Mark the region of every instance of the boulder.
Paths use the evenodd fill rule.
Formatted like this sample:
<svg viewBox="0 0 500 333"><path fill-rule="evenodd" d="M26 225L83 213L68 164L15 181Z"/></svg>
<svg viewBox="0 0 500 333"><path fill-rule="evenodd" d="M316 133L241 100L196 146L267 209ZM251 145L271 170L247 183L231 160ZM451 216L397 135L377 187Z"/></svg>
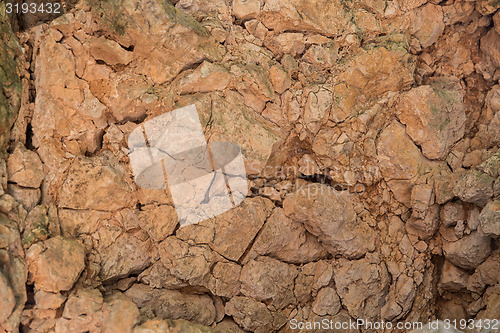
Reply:
<svg viewBox="0 0 500 333"><path fill-rule="evenodd" d="M38 155L34 152L27 149L20 143L15 146L13 153L9 155L7 162L7 169L9 181L24 187L39 188L44 178L44 174L43 165Z"/></svg>
<svg viewBox="0 0 500 333"><path fill-rule="evenodd" d="M462 91L453 87L458 84L443 79L443 83L439 84L437 83L432 86L420 86L402 94L396 107L400 121L406 125L406 131L413 141L422 148L422 152L427 158L441 160L445 159L451 148L455 143L463 137L465 130L465 124L466 118ZM446 86L452 84L452 87Z"/></svg>
<svg viewBox="0 0 500 333"><path fill-rule="evenodd" d="M296 268L292 265L289 265L268 257L260 257L249 262L242 268L240 277L241 285L241 293L246 296L251 297L259 301L269 303L269 307L273 309L281 309L290 304L295 303L295 297L293 291L294 280L298 273Z"/></svg>
<svg viewBox="0 0 500 333"><path fill-rule="evenodd" d="M484 207L479 216L480 226L482 232L492 237L496 237L500 236L500 201L491 201Z"/></svg>
<svg viewBox="0 0 500 333"><path fill-rule="evenodd" d="M491 238L482 235L476 231L454 242L444 241L443 244L443 251L445 258L453 264L461 268L468 270L473 270L489 256L491 252Z"/></svg>
<svg viewBox="0 0 500 333"><path fill-rule="evenodd" d="M78 209L91 209L105 211L111 211L132 206L134 202L133 190L130 177L123 166L119 164L115 156L109 152L105 152L97 156L89 158L85 157L79 157L73 162L61 187L59 195L59 207L63 208Z"/></svg>
<svg viewBox="0 0 500 333"><path fill-rule="evenodd" d="M337 191L331 187L321 184L309 184L300 188L295 192L287 194L283 203L284 212L287 216L296 221L304 224L305 228L312 234L317 236L327 251L335 255L339 254L349 258L357 258L370 251L374 250L375 235L369 226L358 219L351 202L352 198L347 191Z"/></svg>
<svg viewBox="0 0 500 333"><path fill-rule="evenodd" d="M36 289L51 292L57 292L71 289L85 267L85 252L83 247L78 241L71 239L58 236L42 242L36 243L29 248L26 255L28 260L29 277L30 281L34 282Z"/></svg>

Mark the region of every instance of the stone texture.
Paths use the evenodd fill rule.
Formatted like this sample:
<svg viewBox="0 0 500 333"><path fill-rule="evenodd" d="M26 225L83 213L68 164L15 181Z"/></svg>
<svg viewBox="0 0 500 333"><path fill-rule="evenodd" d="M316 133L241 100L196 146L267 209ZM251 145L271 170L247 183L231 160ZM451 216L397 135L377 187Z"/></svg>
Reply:
<svg viewBox="0 0 500 333"><path fill-rule="evenodd" d="M372 263L365 259L350 261L344 259L339 262L339 267L335 269L335 273L334 277L337 290L343 304L354 318L374 319L380 315L380 307L377 305L382 303L389 286L389 275L384 264L380 265Z"/></svg>
<svg viewBox="0 0 500 333"><path fill-rule="evenodd" d="M184 319L196 322L205 325L210 325L214 322L215 316L215 308L211 298L207 295L199 295L182 293L176 290L158 289L153 289L143 285L136 284L126 291L126 295L130 297L143 313L147 313L153 310L157 317L167 319Z"/></svg>
<svg viewBox="0 0 500 333"><path fill-rule="evenodd" d="M269 307L276 309L280 309L294 302L293 284L291 283L297 275L297 269L293 266L282 263L277 260L267 257L260 257L246 264L242 269L240 277L242 294L260 301L269 303Z"/></svg>
<svg viewBox="0 0 500 333"><path fill-rule="evenodd" d="M58 236L47 240L43 242L32 245L29 249L27 253L28 264L31 281L35 282L35 287L39 290L50 292L57 292L71 289L85 266L84 260L85 258L85 252L83 246L75 240L65 238Z"/></svg>
<svg viewBox="0 0 500 333"><path fill-rule="evenodd" d="M480 225L481 231L487 235L494 237L500 236L500 202L496 201L491 201L484 207L479 216Z"/></svg>
<svg viewBox="0 0 500 333"><path fill-rule="evenodd" d="M133 204L133 191L129 176L111 153L106 153L93 158L82 157L74 161L71 166L68 175L61 187L60 192L59 207L63 208L78 209L91 209L107 211L116 210Z"/></svg>
<svg viewBox="0 0 500 333"><path fill-rule="evenodd" d="M443 251L446 258L453 264L464 269L470 270L474 269L488 257L491 252L491 238L484 236L477 232L474 232L469 235L464 237L461 239L454 242L449 242L445 241L443 245Z"/></svg>
<svg viewBox="0 0 500 333"><path fill-rule="evenodd" d="M357 220L355 212L349 194L343 191L339 192L325 185L315 184L303 186L297 191L286 196L283 204L285 213L289 217L296 221L303 223L307 230L312 234L317 236L327 251L333 254L339 254L349 258L356 258L374 249L374 236L370 228L362 222Z"/></svg>
<svg viewBox="0 0 500 333"><path fill-rule="evenodd" d="M9 180L21 186L35 188L39 188L44 177L43 166L39 157L36 153L25 148L22 144L18 144L9 158L7 162L7 169Z"/></svg>
<svg viewBox="0 0 500 333"><path fill-rule="evenodd" d="M465 128L465 124L466 118L463 103L463 93L455 88L447 86L454 82L442 80L444 82L439 82L432 86L422 86L413 89L402 95L397 105L398 113L398 117L402 123L406 125L406 131L415 143L422 147L422 152L428 159L445 159L453 144L463 137Z"/></svg>

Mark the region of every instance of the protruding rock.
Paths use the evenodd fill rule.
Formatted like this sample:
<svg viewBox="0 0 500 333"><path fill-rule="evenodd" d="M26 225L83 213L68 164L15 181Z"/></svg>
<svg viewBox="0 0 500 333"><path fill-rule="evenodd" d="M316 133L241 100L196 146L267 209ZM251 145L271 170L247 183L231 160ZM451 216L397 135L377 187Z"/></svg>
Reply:
<svg viewBox="0 0 500 333"><path fill-rule="evenodd" d="M106 152L98 156L90 158L82 157L76 159L71 166L67 177L61 187L59 201L59 207L75 209L91 209L107 211L111 211L133 205L133 191L129 174L125 170L111 153Z"/></svg>
<svg viewBox="0 0 500 333"><path fill-rule="evenodd" d="M7 169L9 181L24 187L37 188L41 185L44 175L43 165L38 155L34 152L27 149L20 143L16 145L16 146L13 152L9 157L7 164Z"/></svg>
<svg viewBox="0 0 500 333"><path fill-rule="evenodd" d="M340 254L348 258L356 258L374 249L374 235L371 229L364 222L358 221L351 200L349 193L345 191L337 191L327 185L319 184L311 184L302 187L295 192L286 196L283 204L284 210L286 215L296 221L303 223L308 231L317 236L322 243L326 250L333 254Z"/></svg>
<svg viewBox="0 0 500 333"><path fill-rule="evenodd" d="M443 251L446 258L448 260L453 264L467 270L473 270L487 258L491 252L491 240L489 237L483 236L478 232L473 232L470 234L457 241L453 242L444 241L443 246Z"/></svg>
<svg viewBox="0 0 500 333"><path fill-rule="evenodd" d="M442 268L440 281L439 285L443 290L454 291L458 291L467 287L467 280L469 276L467 272L453 265L449 261L445 260L445 262Z"/></svg>
<svg viewBox="0 0 500 333"><path fill-rule="evenodd" d="M454 193L462 200L466 202L470 202L482 206L486 205L487 201L492 197L494 193L493 190L494 178L487 174L476 170L471 170L457 182L454 188Z"/></svg>
<svg viewBox="0 0 500 333"><path fill-rule="evenodd" d="M340 311L341 307L340 299L337 293L333 288L329 287L325 287L319 291L312 305L312 311L318 315L322 316L327 315L336 315Z"/></svg>
<svg viewBox="0 0 500 333"><path fill-rule="evenodd" d="M70 239L57 236L31 246L27 253L28 264L29 266L30 280L34 282L37 289L49 292L57 292L71 289L85 266L85 254L83 246L75 240Z"/></svg>
<svg viewBox="0 0 500 333"><path fill-rule="evenodd" d="M463 92L448 85L458 85L451 81L445 81L443 78L443 82L437 82L432 86L421 86L413 89L403 94L397 104L398 116L402 123L406 125L406 130L408 134L416 143L422 147L423 154L430 159L444 159L450 150L453 144L463 137L465 128L466 117L463 102Z"/></svg>
<svg viewBox="0 0 500 333"><path fill-rule="evenodd" d="M493 237L497 237L500 236L500 201L491 201L484 207L479 216L480 226L482 232Z"/></svg>
<svg viewBox="0 0 500 333"><path fill-rule="evenodd" d="M232 316L237 323L246 330L258 333L266 333L278 329L286 323L286 317L278 313L273 313L267 308L265 304L248 297L236 296L227 303L225 309L227 315Z"/></svg>
<svg viewBox="0 0 500 333"><path fill-rule="evenodd" d="M288 305L293 303L295 299L293 291L293 282L298 273L296 267L281 262L275 259L267 257L261 257L251 261L244 266L241 272L240 280L242 284L241 291L245 296L252 297L259 301L270 302L269 306L275 309L280 309Z"/></svg>

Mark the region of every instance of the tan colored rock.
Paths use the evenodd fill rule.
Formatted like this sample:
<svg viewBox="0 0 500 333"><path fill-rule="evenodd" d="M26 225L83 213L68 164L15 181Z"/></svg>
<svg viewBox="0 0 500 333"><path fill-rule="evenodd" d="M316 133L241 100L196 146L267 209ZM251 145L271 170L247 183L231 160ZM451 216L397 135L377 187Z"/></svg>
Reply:
<svg viewBox="0 0 500 333"><path fill-rule="evenodd" d="M98 156L91 158L81 157L75 160L69 170L68 176L65 180L60 190L59 207L63 208L78 209L92 209L106 211L111 211L126 207L132 206L134 202L133 191L129 174L125 170L111 153L106 152Z"/></svg>
<svg viewBox="0 0 500 333"><path fill-rule="evenodd" d="M427 48L436 42L442 34L445 27L443 15L443 11L440 6L429 3L419 8L415 11L415 15L412 19L411 32L420 42L423 48Z"/></svg>
<svg viewBox="0 0 500 333"><path fill-rule="evenodd" d="M430 206L434 205L434 198L433 187L427 184L418 184L413 186L411 194L411 199L413 214L420 217L424 217L426 212Z"/></svg>
<svg viewBox="0 0 500 333"><path fill-rule="evenodd" d="M1 323L7 320L11 314L16 304L13 292L10 286L6 277L0 271L0 323Z"/></svg>
<svg viewBox="0 0 500 333"><path fill-rule="evenodd" d="M339 267L335 269L335 273L334 277L337 290L343 304L354 318L372 319L377 318L380 314L380 305L384 298L389 285L389 275L384 265L380 265L371 263L366 259L356 260L350 261L343 259L338 263Z"/></svg>
<svg viewBox="0 0 500 333"><path fill-rule="evenodd" d="M7 164L7 169L9 181L24 187L38 188L43 180L44 176L43 165L38 155L34 152L27 149L21 144L17 144L13 152L9 157Z"/></svg>
<svg viewBox="0 0 500 333"><path fill-rule="evenodd" d="M261 4L261 0L233 0L233 13L237 19L245 20L252 19L256 18L260 11Z"/></svg>
<svg viewBox="0 0 500 333"><path fill-rule="evenodd" d="M131 62L133 57L132 53L124 49L121 45L114 41L110 40L103 36L95 39L90 40L90 54L95 58L93 59L103 61L109 65L127 65Z"/></svg>
<svg viewBox="0 0 500 333"><path fill-rule="evenodd" d="M275 208L258 235L247 258L252 259L258 255L267 255L286 262L297 263L304 263L316 260L326 255L326 252L314 236L308 233L304 227L299 223L294 221L286 216L283 209L279 208Z"/></svg>
<svg viewBox="0 0 500 333"><path fill-rule="evenodd" d="M138 212L138 223L142 229L146 231L154 241L159 242L161 241L173 233L178 223L178 218L174 207L166 205L152 206L143 206L141 211Z"/></svg>
<svg viewBox="0 0 500 333"><path fill-rule="evenodd" d="M491 201L484 207L479 216L480 226L482 232L492 237L496 237L500 236L500 201Z"/></svg>
<svg viewBox="0 0 500 333"><path fill-rule="evenodd" d="M328 36L335 36L343 33L354 32L355 27L353 23L349 21L349 16L346 8L344 8L341 1L328 1L324 0L311 4L302 2L299 0L287 0L283 1L273 0L271 1L266 1L261 12L260 17L265 26L272 30L283 31L289 30L293 31L297 30L322 33Z"/></svg>
<svg viewBox="0 0 500 333"><path fill-rule="evenodd" d="M450 150L453 144L463 137L465 128L465 110L463 104L463 95L461 91L452 89L446 86L442 87L437 84L434 86L421 86L413 89L402 95L397 105L398 117L402 123L406 125L406 130L409 136L413 139L415 143L421 146L423 154L430 159L444 159Z"/></svg>
<svg viewBox="0 0 500 333"><path fill-rule="evenodd" d="M159 246L160 259L162 263L169 272L180 280L185 281L192 285L205 285L209 276L210 269L215 262L221 259L205 245L196 246L186 241L183 241L174 236L171 236L164 240Z"/></svg>
<svg viewBox="0 0 500 333"><path fill-rule="evenodd" d="M467 280L469 276L467 272L455 266L448 261L445 261L444 265L443 265L439 284L440 288L450 291L458 291L467 287Z"/></svg>
<svg viewBox="0 0 500 333"><path fill-rule="evenodd" d="M458 267L468 270L474 269L486 259L491 252L491 238L484 236L477 232L472 232L470 235L466 236L461 239L454 242L443 241L443 251L446 259Z"/></svg>
<svg viewBox="0 0 500 333"><path fill-rule="evenodd" d="M34 282L37 289L49 292L57 292L71 289L73 285L85 267L84 258L85 260L85 252L83 246L75 240L70 239L57 236L31 246L26 254L28 261L30 280Z"/></svg>
<svg viewBox="0 0 500 333"><path fill-rule="evenodd" d="M483 207L494 194L493 189L494 179L489 175L476 170L470 170L461 178L457 182L454 187L454 194L459 197L462 201L474 203Z"/></svg>
<svg viewBox="0 0 500 333"><path fill-rule="evenodd" d="M106 297L102 309L102 332L131 332L133 327L139 322L139 311L136 305L132 302L130 298L120 293L118 293Z"/></svg>
<svg viewBox="0 0 500 333"><path fill-rule="evenodd" d="M480 0L476 2L476 10L482 14L483 15L488 15L494 13L499 7L500 9L500 4L497 2L493 0Z"/></svg>
<svg viewBox="0 0 500 333"><path fill-rule="evenodd" d="M232 142L238 144L242 151L244 157L247 174L257 174L261 172L265 165L271 153L274 144L282 139L283 135L278 127L258 114L253 110L245 105L245 99L237 92L227 90L223 93L213 93L209 95L187 95L178 102L178 106L186 106L191 104L195 104L197 108L201 122L205 129L205 135L215 142ZM256 80L252 74L248 74L250 82L241 85L247 89L247 86L258 87L258 91L262 94L261 90L267 90L266 94L274 93L272 86L268 81L267 74L261 73L263 78L267 80L267 88L252 84Z"/></svg>
<svg viewBox="0 0 500 333"><path fill-rule="evenodd" d="M495 73L500 65L500 47L497 46L500 40L500 35L492 28L486 35L481 38L480 46L483 56L483 64L484 70L488 75L484 78L490 78L494 77Z"/></svg>
<svg viewBox="0 0 500 333"><path fill-rule="evenodd" d="M66 301L66 297L65 297L59 293L46 292L42 290L38 290L40 291L35 292L35 298L36 306L41 309L57 309Z"/></svg>
<svg viewBox="0 0 500 333"><path fill-rule="evenodd" d="M231 81L231 74L226 68L220 65L204 61L201 65L188 75L180 79L179 84L181 94L194 93L203 93L213 91L220 91L225 89Z"/></svg>
<svg viewBox="0 0 500 333"><path fill-rule="evenodd" d="M399 91L407 88L413 83L412 57L403 47L396 44L394 48L389 50L384 47L377 47L367 51L363 51L356 55L346 66L347 70L339 75L340 80L345 81L352 89L356 88L364 95L369 98L378 98L384 93L391 91Z"/></svg>
<svg viewBox="0 0 500 333"><path fill-rule="evenodd" d="M241 291L243 295L254 298L259 301L269 302L269 307L277 310L294 303L295 299L293 291L293 282L298 273L296 267L281 262L275 259L267 257L260 257L247 263L242 269L240 278L241 284Z"/></svg>
<svg viewBox="0 0 500 333"><path fill-rule="evenodd" d="M433 236L437 229L439 225L439 205L436 204L429 208L423 217L421 218L412 214L411 218L406 222L406 226L408 233L413 234L424 240L428 240Z"/></svg>
<svg viewBox="0 0 500 333"><path fill-rule="evenodd" d="M138 273L145 269L150 264L150 256L148 252L149 243L135 236L128 233L123 233L110 245L100 250L101 262L100 277L103 281L114 280L125 277L131 274Z"/></svg>
<svg viewBox="0 0 500 333"><path fill-rule="evenodd" d="M329 287L325 287L320 290L317 295L312 305L312 311L318 315L322 316L327 315L336 315L340 311L341 307L340 299L336 292L334 288Z"/></svg>
<svg viewBox="0 0 500 333"><path fill-rule="evenodd" d="M171 273L169 269L164 266L161 261L157 261L151 266L142 272L138 277L138 281L147 284L152 287L155 288L176 289L188 286L188 283L180 279Z"/></svg>
<svg viewBox="0 0 500 333"><path fill-rule="evenodd" d="M310 300L310 299L314 293L316 295L319 290L329 284L333 276L333 267L327 262L322 260L320 261L308 263L301 267L295 283L294 293L298 301L302 304Z"/></svg>
<svg viewBox="0 0 500 333"><path fill-rule="evenodd" d="M445 205L441 207L440 213L441 223L446 227L452 226L456 225L459 221L464 221L466 217L464 209L462 204L457 203L449 202L445 204Z"/></svg>
<svg viewBox="0 0 500 333"><path fill-rule="evenodd" d="M32 188L22 187L15 184L9 184L7 192L19 202L23 205L24 208L28 211L32 210L40 201L41 193L40 189L36 188Z"/></svg>
<svg viewBox="0 0 500 333"><path fill-rule="evenodd" d="M236 296L231 299L226 305L225 310L227 315L232 316L236 323L238 323L243 329L258 333L266 333L270 331L276 330L283 326L286 322L286 317L278 313L273 313L267 308L265 304L248 297Z"/></svg>
<svg viewBox="0 0 500 333"><path fill-rule="evenodd" d="M239 279L241 271L241 266L231 262L228 263L224 262L219 262L214 265L211 272L212 278L209 284L209 288L213 294L218 296L231 298L239 294L240 288L241 283Z"/></svg>
<svg viewBox="0 0 500 333"><path fill-rule="evenodd" d="M281 94L291 86L291 79L289 73L284 70L284 69L277 65L275 65L270 68L269 73L269 78L271 82L273 85L275 91L279 94Z"/></svg>
<svg viewBox="0 0 500 333"><path fill-rule="evenodd" d="M143 313L147 313L153 311L158 318L165 319L184 319L204 325L211 325L214 321L216 313L212 298L206 294L202 295L183 293L175 290L159 289L155 289L139 284L135 284L124 293L130 297Z"/></svg>
<svg viewBox="0 0 500 333"><path fill-rule="evenodd" d="M327 251L335 255L339 254L349 258L357 258L374 249L374 235L368 225L356 219L356 214L351 201L352 199L347 192L343 191L339 192L326 185L320 184L311 184L302 187L295 192L287 194L283 203L284 210L286 215L296 221L303 223L307 230L312 234L317 236Z"/></svg>
<svg viewBox="0 0 500 333"><path fill-rule="evenodd" d="M235 261L241 258L271 213L272 207L274 206L270 200L259 197L245 199L241 205L210 220L184 227L178 230L177 237L182 240L192 240L198 243L209 244L210 248L224 257Z"/></svg>
<svg viewBox="0 0 500 333"><path fill-rule="evenodd" d="M377 145L377 154L382 174L386 180L399 179L413 179L419 175L425 167L425 163L422 155L417 147L406 134L405 129L399 122L393 121L380 135Z"/></svg>

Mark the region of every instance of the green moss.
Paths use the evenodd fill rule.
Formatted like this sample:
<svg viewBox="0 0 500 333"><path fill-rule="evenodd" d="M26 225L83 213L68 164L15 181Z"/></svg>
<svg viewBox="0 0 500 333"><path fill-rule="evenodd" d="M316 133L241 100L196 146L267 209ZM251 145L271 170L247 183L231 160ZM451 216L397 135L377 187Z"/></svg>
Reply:
<svg viewBox="0 0 500 333"><path fill-rule="evenodd" d="M0 155L5 152L5 146L9 136L10 129L14 122L20 107L21 83L18 70L18 56L21 50L17 40L12 30L5 11L5 6L3 2L0 5L0 85L3 89L0 90Z"/></svg>
<svg viewBox="0 0 500 333"><path fill-rule="evenodd" d="M117 33L121 35L124 35L128 26L130 22L127 20L127 16L123 14L123 0L86 0L87 4L89 4L94 12L112 29Z"/></svg>

